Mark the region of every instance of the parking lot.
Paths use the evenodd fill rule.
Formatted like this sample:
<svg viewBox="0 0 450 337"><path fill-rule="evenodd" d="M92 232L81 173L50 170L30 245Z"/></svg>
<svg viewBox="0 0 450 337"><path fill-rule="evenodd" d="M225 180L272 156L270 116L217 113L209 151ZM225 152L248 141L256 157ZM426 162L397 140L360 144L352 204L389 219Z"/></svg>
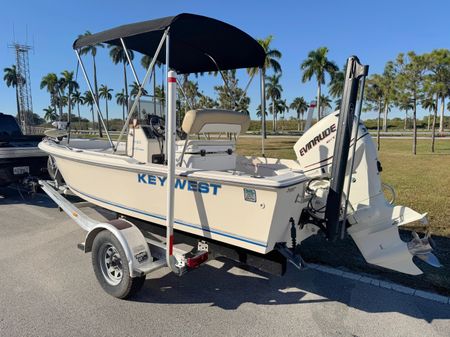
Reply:
<svg viewBox="0 0 450 337"><path fill-rule="evenodd" d="M90 256L77 249L77 244L83 241L84 232L44 195L26 196L13 189L0 189L0 336L238 336L450 336L450 306L309 269L302 271L290 269L284 277L262 275L243 270L228 260L216 260L182 277L175 276L165 268L149 275L141 292L129 300L118 300L106 294L99 286L92 271ZM96 217L103 216L94 209L86 209L89 215Z"/></svg>

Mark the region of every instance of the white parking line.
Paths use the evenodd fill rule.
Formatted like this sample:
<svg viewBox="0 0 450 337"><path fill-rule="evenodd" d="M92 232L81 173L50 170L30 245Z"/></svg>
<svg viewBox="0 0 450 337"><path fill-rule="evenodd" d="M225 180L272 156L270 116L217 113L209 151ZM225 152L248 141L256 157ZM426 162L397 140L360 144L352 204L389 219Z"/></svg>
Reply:
<svg viewBox="0 0 450 337"><path fill-rule="evenodd" d="M450 297L445 296L426 291L421 290L408 287L388 281L381 280L377 279L351 272L345 272L341 270L327 266L311 263L307 265L308 267L322 272L350 279L363 283L371 284L371 285L392 290L399 293L415 296L434 301L446 304L450 304Z"/></svg>

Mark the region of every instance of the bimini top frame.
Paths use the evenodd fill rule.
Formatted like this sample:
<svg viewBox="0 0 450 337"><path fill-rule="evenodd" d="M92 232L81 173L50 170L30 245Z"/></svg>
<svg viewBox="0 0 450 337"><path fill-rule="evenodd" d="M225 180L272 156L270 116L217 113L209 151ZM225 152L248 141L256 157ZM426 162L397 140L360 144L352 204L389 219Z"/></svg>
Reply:
<svg viewBox="0 0 450 337"><path fill-rule="evenodd" d="M166 65L166 72L173 70L180 74L215 71L219 71L223 76L222 70L246 68L260 68L264 65L265 57L265 51L255 39L237 28L221 21L199 15L183 13L178 15L121 26L95 34L80 37L72 43L90 91L95 99L94 105L105 128L102 114L80 56L80 50L85 47L101 43L105 43L122 47L130 65L134 77L140 88L133 102L136 103L142 94L145 83L150 80L156 60ZM152 61L142 82L138 78L127 50L133 50L152 57ZM128 118L119 137L117 144L118 145L136 108L134 104L128 112ZM113 143L105 127L108 138L113 149L117 148ZM264 95L264 79L261 77L261 91ZM262 106L265 111L265 100L262 95ZM262 141L263 155L264 153L264 131ZM163 42L166 42L166 48L161 48ZM245 90L247 90L254 74L253 74ZM167 66L170 54L170 67ZM170 45L167 43L170 33Z"/></svg>

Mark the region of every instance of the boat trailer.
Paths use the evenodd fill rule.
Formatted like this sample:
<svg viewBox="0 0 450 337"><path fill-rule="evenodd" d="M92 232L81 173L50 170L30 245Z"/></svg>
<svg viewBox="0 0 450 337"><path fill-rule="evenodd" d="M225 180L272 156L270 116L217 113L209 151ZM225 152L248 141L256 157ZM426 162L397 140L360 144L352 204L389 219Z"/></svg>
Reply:
<svg viewBox="0 0 450 337"><path fill-rule="evenodd" d="M285 273L288 262L300 269L307 267L299 254L292 251L284 245L279 244L274 251L266 255L260 254L205 238L177 231L175 241L173 235L169 240L165 240L166 229L158 225L120 215L115 219L103 222L94 219L84 213L79 208L93 206L88 202L71 202L66 196L73 195L66 185L59 185L53 181L39 180L39 184L43 191L73 220L87 233L83 243L78 244L78 248L86 253L92 253L92 262L95 275L102 288L109 294L118 298L127 298L140 290L148 273L166 267L170 267L166 257L168 252L172 257L173 271L178 277L197 268L209 259L224 257L232 260L244 266L275 275L281 275ZM179 242L193 249L187 250L175 247Z"/></svg>

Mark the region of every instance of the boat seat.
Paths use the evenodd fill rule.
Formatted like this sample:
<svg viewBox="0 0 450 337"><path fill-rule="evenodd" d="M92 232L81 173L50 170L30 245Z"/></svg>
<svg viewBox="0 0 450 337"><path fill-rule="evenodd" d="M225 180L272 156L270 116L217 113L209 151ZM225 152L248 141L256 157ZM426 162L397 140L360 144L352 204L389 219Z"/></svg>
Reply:
<svg viewBox="0 0 450 337"><path fill-rule="evenodd" d="M235 169L236 165L235 142L227 140L184 140L176 142L176 153L178 165L182 167L212 170L231 170Z"/></svg>
<svg viewBox="0 0 450 337"><path fill-rule="evenodd" d="M183 120L182 127L183 130L187 135L205 133L235 133L237 134L244 133L248 130L250 123L250 117L246 114L237 111L217 109L197 109L195 110L191 110L186 113Z"/></svg>
<svg viewBox="0 0 450 337"><path fill-rule="evenodd" d="M201 169L216 170L232 170L236 169L235 139L226 139L212 138L208 137L204 140L189 139L189 136L196 134L210 134L231 133L238 134L247 131L250 123L250 119L248 115L236 111L213 109L199 109L187 111L182 124L182 129L188 135L186 140L177 142L177 160L179 166Z"/></svg>

